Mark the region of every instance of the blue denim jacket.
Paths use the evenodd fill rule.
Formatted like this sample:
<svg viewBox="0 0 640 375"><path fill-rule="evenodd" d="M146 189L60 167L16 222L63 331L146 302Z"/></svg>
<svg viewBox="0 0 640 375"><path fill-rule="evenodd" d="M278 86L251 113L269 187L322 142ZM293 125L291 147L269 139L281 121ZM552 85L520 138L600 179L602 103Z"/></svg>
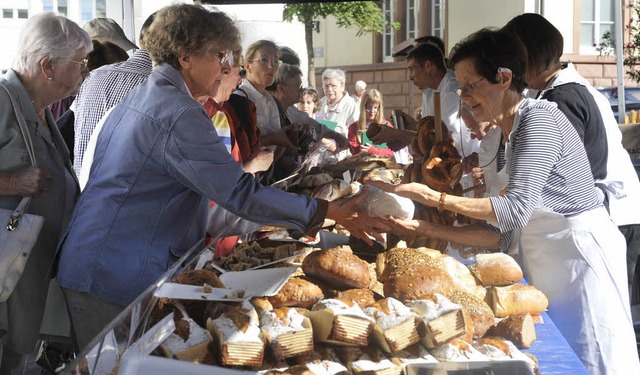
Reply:
<svg viewBox="0 0 640 375"><path fill-rule="evenodd" d="M57 279L63 287L82 292L88 292L106 300L121 304L128 304L160 277L169 266L205 235L208 204L210 199L229 211L255 222L305 230L321 222L326 212L326 202L284 192L258 184L252 175L244 173L217 135L210 119L201 105L192 98L179 72L165 63L156 68L147 80L125 96L108 117L99 136L89 180L77 204L69 226L58 247L57 260Z"/></svg>

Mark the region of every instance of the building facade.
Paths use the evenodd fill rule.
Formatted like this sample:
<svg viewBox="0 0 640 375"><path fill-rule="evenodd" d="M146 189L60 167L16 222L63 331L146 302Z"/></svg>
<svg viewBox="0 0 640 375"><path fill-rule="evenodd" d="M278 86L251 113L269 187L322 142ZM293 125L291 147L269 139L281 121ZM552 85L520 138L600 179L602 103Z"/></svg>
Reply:
<svg viewBox="0 0 640 375"><path fill-rule="evenodd" d="M320 32L314 34L314 52L321 52L315 54L316 82L319 87L321 71L327 67L339 67L347 72L347 89L353 92L353 85L359 78L368 83L368 88L377 88L383 93L387 112L393 109L402 109L411 113L420 106L420 93L409 81L404 57L394 57L394 53L410 45L417 36L436 35L443 39L447 51L466 36L484 27L500 27L517 15L530 12L543 15L562 32L565 41L563 60L572 61L580 73L590 80L595 87L617 86L616 59L612 56L603 56L596 50L605 32L614 30L615 6L622 3L623 9L622 19L625 24L631 19L633 0L382 0L381 4L386 20L400 23L400 28L396 30L389 28L381 35L372 35L355 38L355 31L340 30L331 18L320 21ZM638 86L635 82L625 79L625 85ZM629 40L629 35L625 35L625 40Z"/></svg>

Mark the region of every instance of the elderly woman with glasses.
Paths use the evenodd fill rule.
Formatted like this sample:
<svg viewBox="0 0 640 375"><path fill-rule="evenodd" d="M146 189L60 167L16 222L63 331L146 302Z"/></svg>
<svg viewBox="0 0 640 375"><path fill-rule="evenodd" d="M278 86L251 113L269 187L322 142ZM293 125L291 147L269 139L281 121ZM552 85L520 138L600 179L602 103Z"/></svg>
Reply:
<svg viewBox="0 0 640 375"><path fill-rule="evenodd" d="M468 245L508 246L509 234L519 229L519 260L527 280L545 293L549 300L549 314L591 374L618 373L640 373L628 298L628 289L623 271L625 248L624 239L608 215L596 190L585 150L576 130L563 113L552 103L523 98L522 93L525 85L526 53L523 44L512 34L484 29L473 34L454 47L451 58L456 77L461 86L461 99L477 120L496 123L507 140L503 170L509 177L499 196L484 198L468 198L448 195L415 183L385 188L428 205L492 223L491 227L477 224L459 228L449 228L418 221L396 221L396 231L452 240Z"/></svg>
<svg viewBox="0 0 640 375"><path fill-rule="evenodd" d="M78 348L84 347L135 298L157 280L181 256L205 236L210 199L231 212L254 222L311 232L316 231L327 217L343 223L357 236L367 238L366 231L380 238L368 225L377 223L355 211L363 197L340 203L324 201L287 193L261 185L235 161L216 132L204 108L195 98L216 93L222 70L229 69L228 52L241 49L239 31L228 16L218 11L210 11L198 5L176 4L159 10L146 35L146 48L157 66L147 80L131 91L108 115L98 138L91 173L57 253L57 278L64 290Z"/></svg>
<svg viewBox="0 0 640 375"><path fill-rule="evenodd" d="M49 13L42 13L29 18L21 32L18 55L13 68L0 78L0 84L9 90L18 103L20 113L15 112L8 92L0 87L0 207L13 210L24 196L32 197L27 212L44 217L44 223L19 281L7 301L0 303L0 374L21 374L28 354L33 351L41 324L49 287L47 273L55 252L55 246L74 207L79 190L67 148L48 106L76 91L82 81L85 57L92 47L91 38L78 25L64 17ZM33 145L36 167L32 165L18 121L23 116ZM60 313L66 319L63 307Z"/></svg>

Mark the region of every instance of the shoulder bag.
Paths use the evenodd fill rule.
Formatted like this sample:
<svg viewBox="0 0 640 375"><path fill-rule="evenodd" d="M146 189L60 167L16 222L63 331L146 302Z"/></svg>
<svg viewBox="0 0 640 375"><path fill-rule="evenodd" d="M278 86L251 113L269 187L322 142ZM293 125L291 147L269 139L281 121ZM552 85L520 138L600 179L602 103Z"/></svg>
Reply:
<svg viewBox="0 0 640 375"><path fill-rule="evenodd" d="M18 282L23 272L33 247L37 240L44 221L44 217L26 213L31 197L23 197L15 210L0 208L0 302L5 302L10 296ZM16 97L13 93L11 88L0 82L1 87L9 94L17 120L19 124L32 165L37 166L32 142L23 113Z"/></svg>

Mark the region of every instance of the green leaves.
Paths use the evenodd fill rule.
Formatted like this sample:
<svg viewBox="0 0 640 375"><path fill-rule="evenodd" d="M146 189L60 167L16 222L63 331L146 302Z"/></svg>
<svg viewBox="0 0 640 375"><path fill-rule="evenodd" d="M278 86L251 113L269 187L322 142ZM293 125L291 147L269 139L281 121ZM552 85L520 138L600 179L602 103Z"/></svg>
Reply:
<svg viewBox="0 0 640 375"><path fill-rule="evenodd" d="M382 33L387 26L397 29L400 27L398 22L389 23L385 21L382 11L377 2L373 1L351 1L349 2L332 2L316 3L286 4L283 13L283 19L290 22L296 17L302 23L307 24L319 18L325 18L330 15L335 17L339 26L346 28L357 27L359 36L368 33Z"/></svg>

